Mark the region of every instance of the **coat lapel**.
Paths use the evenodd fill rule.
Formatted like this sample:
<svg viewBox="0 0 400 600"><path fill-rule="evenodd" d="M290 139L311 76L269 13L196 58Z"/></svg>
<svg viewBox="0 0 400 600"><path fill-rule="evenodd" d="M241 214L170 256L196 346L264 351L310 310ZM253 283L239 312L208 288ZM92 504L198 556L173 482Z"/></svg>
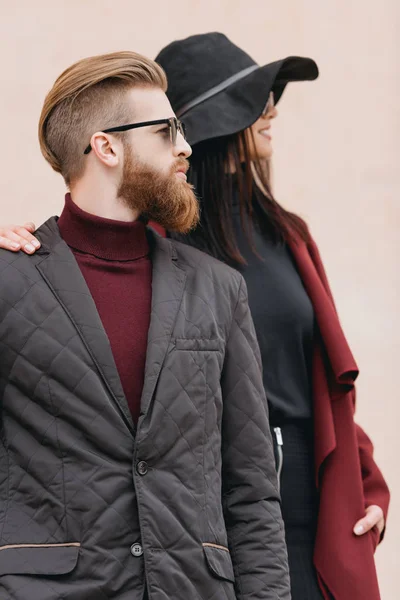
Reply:
<svg viewBox="0 0 400 600"><path fill-rule="evenodd" d="M38 236L42 243L42 247L36 254L38 260L37 269L58 300L73 323L92 358L106 387L111 395L128 427L133 431L134 427L129 409L115 363L109 340L103 326L95 304L79 267L72 253L66 243L62 240L56 222L56 218L52 218L43 225L37 232Z"/></svg>
<svg viewBox="0 0 400 600"><path fill-rule="evenodd" d="M315 335L313 363L313 378L314 420L317 433L315 437L315 460L317 486L320 479L319 469L329 454L336 448L337 442L334 422L332 402L335 398L341 397L354 388L354 382L358 373L358 369L346 340L339 321L326 275L316 246L313 240L306 244L300 240L290 240L289 245L304 286L313 305L318 330Z"/></svg>
<svg viewBox="0 0 400 600"><path fill-rule="evenodd" d="M308 245L299 240L295 241L291 240L289 244L304 285L313 305L316 319L324 346L328 357L335 383L345 393L354 387L354 382L358 374L358 368L347 342L338 317L329 285L315 242L312 239Z"/></svg>
<svg viewBox="0 0 400 600"><path fill-rule="evenodd" d="M178 264L176 250L170 240L155 235L149 232L150 241L152 248L152 263L153 267L152 288L152 306L146 358L145 379L141 402L141 412L143 416L147 414L168 349L174 326L182 300L186 279L186 273Z"/></svg>

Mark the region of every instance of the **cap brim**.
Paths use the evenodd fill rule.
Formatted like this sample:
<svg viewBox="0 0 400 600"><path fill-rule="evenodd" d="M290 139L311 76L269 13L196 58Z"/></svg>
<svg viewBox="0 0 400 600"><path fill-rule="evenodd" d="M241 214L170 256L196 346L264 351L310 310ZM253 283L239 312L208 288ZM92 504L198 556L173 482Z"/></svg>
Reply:
<svg viewBox="0 0 400 600"><path fill-rule="evenodd" d="M250 127L260 116L264 108L270 92L274 91L276 104L281 97L288 83L294 81L307 81L315 80L319 74L317 64L311 58L295 57L289 57L261 67L217 94L194 107L181 117L186 126L188 142L193 145L206 140L234 134Z"/></svg>

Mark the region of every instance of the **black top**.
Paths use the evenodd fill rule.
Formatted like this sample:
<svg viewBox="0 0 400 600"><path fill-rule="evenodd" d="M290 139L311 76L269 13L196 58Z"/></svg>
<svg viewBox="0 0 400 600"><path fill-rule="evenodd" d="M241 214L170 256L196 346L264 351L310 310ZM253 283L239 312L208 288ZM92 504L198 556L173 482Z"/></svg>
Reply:
<svg viewBox="0 0 400 600"><path fill-rule="evenodd" d="M239 250L248 263L239 268L248 286L249 302L260 347L263 366L263 378L270 409L270 425L278 425L288 419L310 418L312 414L311 371L313 343L314 313L311 302L305 290L288 246L284 243L275 243L259 231L257 227L253 227L253 242L260 259L255 255L245 234L242 230L238 206L233 206L234 222Z"/></svg>

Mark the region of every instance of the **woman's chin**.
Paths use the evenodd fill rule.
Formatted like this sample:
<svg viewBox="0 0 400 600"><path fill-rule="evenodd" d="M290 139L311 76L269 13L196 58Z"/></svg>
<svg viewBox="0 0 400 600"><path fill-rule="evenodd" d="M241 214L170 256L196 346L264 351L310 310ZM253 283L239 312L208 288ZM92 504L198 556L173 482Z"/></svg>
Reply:
<svg viewBox="0 0 400 600"><path fill-rule="evenodd" d="M273 147L271 143L267 144L269 145L265 144L259 145L256 149L256 158L259 160L270 160L273 154Z"/></svg>

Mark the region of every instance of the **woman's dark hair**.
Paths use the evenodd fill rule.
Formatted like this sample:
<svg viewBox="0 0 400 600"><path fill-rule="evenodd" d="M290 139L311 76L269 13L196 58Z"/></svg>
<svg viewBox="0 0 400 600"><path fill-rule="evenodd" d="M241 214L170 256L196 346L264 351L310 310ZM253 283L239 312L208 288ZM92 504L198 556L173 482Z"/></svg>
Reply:
<svg viewBox="0 0 400 600"><path fill-rule="evenodd" d="M299 237L308 241L308 228L301 218L281 207L274 198L270 188L268 163L260 161L255 162L250 159L247 135L245 130L237 134L198 143L193 148L188 179L194 186L200 201L201 211L201 219L196 229L184 235L171 232L171 237L194 246L235 267L246 263L238 248L232 215L233 203L239 206L242 228L249 240L252 250L256 253L252 240L252 228L253 224L266 234L276 243L286 240L290 237Z"/></svg>

